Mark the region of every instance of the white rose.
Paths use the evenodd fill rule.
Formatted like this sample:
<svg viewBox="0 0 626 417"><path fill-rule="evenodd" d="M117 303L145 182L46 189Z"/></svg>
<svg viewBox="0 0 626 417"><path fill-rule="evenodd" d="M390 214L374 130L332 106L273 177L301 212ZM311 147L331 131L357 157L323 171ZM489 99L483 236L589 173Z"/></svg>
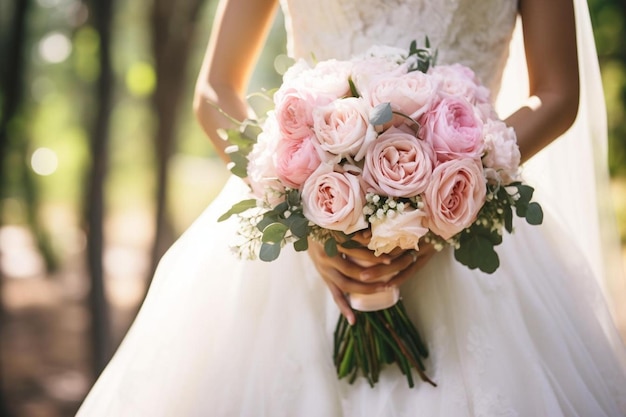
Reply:
<svg viewBox="0 0 626 417"><path fill-rule="evenodd" d="M368 246L369 250L374 250L376 257L383 253L389 253L397 247L404 249L410 249L419 250L419 240L428 232L428 228L423 225L426 213L419 209L408 209L397 213L393 216L385 216L381 219L376 218L372 218L371 227L372 236Z"/></svg>

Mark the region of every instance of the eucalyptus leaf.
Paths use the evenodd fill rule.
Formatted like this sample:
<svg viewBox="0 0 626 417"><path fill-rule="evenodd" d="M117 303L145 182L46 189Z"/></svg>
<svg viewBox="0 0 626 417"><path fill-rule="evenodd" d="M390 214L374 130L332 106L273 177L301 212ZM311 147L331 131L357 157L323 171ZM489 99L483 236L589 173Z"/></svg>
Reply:
<svg viewBox="0 0 626 417"><path fill-rule="evenodd" d="M302 252L308 250L308 239L305 237L298 240L293 243L294 249L298 252Z"/></svg>
<svg viewBox="0 0 626 417"><path fill-rule="evenodd" d="M391 121L393 117L393 113L390 102L382 103L374 107L370 113L369 121L373 125L383 125Z"/></svg>
<svg viewBox="0 0 626 417"><path fill-rule="evenodd" d="M337 255L338 254L337 243L335 239L333 238L329 238L325 241L324 246L325 252L329 257L333 257Z"/></svg>
<svg viewBox="0 0 626 417"><path fill-rule="evenodd" d="M362 244L354 240L350 239L341 243L341 246L344 248L349 249L353 249L362 248L363 246Z"/></svg>
<svg viewBox="0 0 626 417"><path fill-rule="evenodd" d="M475 269L477 268L486 273L493 273L499 266L499 258L496 252L495 252L493 243L486 237L482 235L472 235L471 237L461 243L461 245L454 251L455 259L461 263L467 266L471 269Z"/></svg>
<svg viewBox="0 0 626 417"><path fill-rule="evenodd" d="M229 154L229 158L231 159L231 163L228 164L229 170L235 175L241 178L247 177L248 173L247 174L248 161L247 157L243 154L239 152L234 152Z"/></svg>
<svg viewBox="0 0 626 417"><path fill-rule="evenodd" d="M273 261L278 258L281 250L281 244L266 243L262 243L259 253L259 257L262 261L269 262Z"/></svg>
<svg viewBox="0 0 626 417"><path fill-rule="evenodd" d="M279 216L283 216L285 212L289 210L289 204L287 201L283 201L275 206L272 210L268 212L274 215Z"/></svg>
<svg viewBox="0 0 626 417"><path fill-rule="evenodd" d="M525 216L528 223L532 225L540 225L543 220L543 212L541 207L537 202L532 202L527 206L526 216Z"/></svg>
<svg viewBox="0 0 626 417"><path fill-rule="evenodd" d="M262 129L258 124L256 121L252 123L245 124L245 126L242 135L243 138L249 139L248 143L250 147L251 146L255 143L257 138L260 133L262 133Z"/></svg>
<svg viewBox="0 0 626 417"><path fill-rule="evenodd" d="M534 192L533 188L527 185L522 184L518 184L517 187L520 196L517 202L518 203L525 204L527 205L531 200Z"/></svg>
<svg viewBox="0 0 626 417"><path fill-rule="evenodd" d="M239 147L240 149L249 151L252 147L252 146L257 141L245 136L239 129L233 129L222 130L224 131L227 138L228 142Z"/></svg>
<svg viewBox="0 0 626 417"><path fill-rule="evenodd" d="M271 242L274 243L278 243L282 242L286 234L289 229L287 225L280 223L272 223L263 229L262 242L267 243Z"/></svg>
<svg viewBox="0 0 626 417"><path fill-rule="evenodd" d="M252 208L257 207L257 203L256 199L246 199L248 200L243 200L233 205L228 211L218 218L218 222L226 220L233 215L242 213Z"/></svg>
<svg viewBox="0 0 626 417"><path fill-rule="evenodd" d="M278 216L277 216L273 213L265 213L263 217L256 225L257 229L262 232L265 228L271 224L278 222L279 220Z"/></svg>
<svg viewBox="0 0 626 417"><path fill-rule="evenodd" d="M512 210L510 206L507 205L503 207L504 213L504 224L505 228L508 233L512 233L513 231L513 214Z"/></svg>
<svg viewBox="0 0 626 417"><path fill-rule="evenodd" d="M289 206L293 207L294 206L299 206L301 202L301 195L299 191L297 190L290 190L287 195L287 201L289 205Z"/></svg>
<svg viewBox="0 0 626 417"><path fill-rule="evenodd" d="M285 221L289 226L291 233L295 236L299 238L303 238L308 235L309 227L309 220L302 215L298 213L299 214L294 214Z"/></svg>

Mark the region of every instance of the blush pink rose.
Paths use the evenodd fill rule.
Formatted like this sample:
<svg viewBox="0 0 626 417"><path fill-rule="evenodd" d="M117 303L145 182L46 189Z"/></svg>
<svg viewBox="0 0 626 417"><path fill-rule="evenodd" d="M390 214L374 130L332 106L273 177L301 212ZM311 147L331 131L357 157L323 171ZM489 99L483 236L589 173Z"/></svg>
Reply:
<svg viewBox="0 0 626 417"><path fill-rule="evenodd" d="M503 121L495 120L491 120L485 124L484 132L485 142L484 155L482 159L484 166L495 171L498 180L501 184L506 185L518 179L521 156L517 142L516 134L512 127L508 127Z"/></svg>
<svg viewBox="0 0 626 417"><path fill-rule="evenodd" d="M265 201L273 207L284 198L285 185L278 178L275 163L276 150L280 139L278 128L273 112L269 112L266 120L263 126L263 131L258 135L257 140L252 150L248 156L249 162L247 168L248 175L247 180L251 188L253 193L256 197Z"/></svg>
<svg viewBox="0 0 626 417"><path fill-rule="evenodd" d="M363 179L371 191L381 195L396 197L413 197L423 192L429 183L434 166L435 154L430 144L417 138L413 135L395 127L392 127L379 136L377 140L371 145L365 157L363 171Z"/></svg>
<svg viewBox="0 0 626 417"><path fill-rule="evenodd" d="M360 184L358 175L350 172L336 172L331 164L322 164L305 182L302 189L302 195L303 215L312 222L324 228L343 232L349 234L367 228L368 224L363 213L363 207L365 203L365 194Z"/></svg>
<svg viewBox="0 0 626 417"><path fill-rule="evenodd" d="M362 159L368 146L376 137L376 132L368 120L369 109L365 102L359 98L350 97L343 99L336 100L329 104L315 109L313 113L313 128L321 149L339 157L339 159L351 156L356 162Z"/></svg>
<svg viewBox="0 0 626 417"><path fill-rule="evenodd" d="M319 95L305 89L288 88L283 89L274 96L276 117L281 134L285 139L292 140L300 139L308 137L312 134L313 122L313 118L312 114L315 107L329 103L333 99L328 96Z"/></svg>
<svg viewBox="0 0 626 417"><path fill-rule="evenodd" d="M371 84L369 89L362 92L363 96L369 101L373 108L382 103L390 103L393 110L404 114L416 120L424 113L429 110L434 100L437 96L437 84L431 76L418 71L414 71L409 73L398 76L390 77L388 76L380 77ZM398 117L399 122L406 123L406 118Z"/></svg>
<svg viewBox="0 0 626 417"><path fill-rule="evenodd" d="M305 180L318 168L321 163L321 159L315 144L314 137L310 136L302 139L289 140L284 138L278 142L276 148L275 159L276 173L279 179L286 185L291 188L300 189Z"/></svg>
<svg viewBox="0 0 626 417"><path fill-rule="evenodd" d="M424 226L426 214L423 210L417 209L409 209L399 212L393 212L380 219L375 217L371 217L371 231L372 235L367 247L374 251L376 256L385 253L389 253L397 247L408 250L408 249L419 250L419 240L428 232L428 228Z"/></svg>
<svg viewBox="0 0 626 417"><path fill-rule="evenodd" d="M311 67L305 60L301 59L294 63L286 72L283 77L283 83L280 89L275 93L275 98L280 99L284 93L291 88L304 89L310 91L314 91L319 95L329 96L333 99L344 97L348 95L350 91L348 80L351 74L353 65L351 61L343 61L332 59L318 62L315 66Z"/></svg>
<svg viewBox="0 0 626 417"><path fill-rule="evenodd" d="M488 89L482 85L475 74L470 68L460 64L454 64L450 65L440 65L432 67L428 73L440 82L440 91L447 95L464 97L468 101L473 104L490 102L490 93Z"/></svg>
<svg viewBox="0 0 626 417"><path fill-rule="evenodd" d="M464 99L455 97L443 97L434 107L421 118L420 136L430 142L435 150L439 163L454 159L463 158L480 158L483 151L483 124L480 118L475 114L473 106Z"/></svg>
<svg viewBox="0 0 626 417"><path fill-rule="evenodd" d="M480 161L468 159L461 159L442 163L434 170L431 181L424 195L428 216L427 226L436 234L444 239L448 239L468 227L474 222L479 211L484 204L486 193L486 185Z"/></svg>

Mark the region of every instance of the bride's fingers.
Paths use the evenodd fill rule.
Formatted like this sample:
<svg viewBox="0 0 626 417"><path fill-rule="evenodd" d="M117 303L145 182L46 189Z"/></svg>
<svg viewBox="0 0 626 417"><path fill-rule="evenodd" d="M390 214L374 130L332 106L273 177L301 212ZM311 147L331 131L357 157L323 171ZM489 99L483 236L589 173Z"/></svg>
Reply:
<svg viewBox="0 0 626 417"><path fill-rule="evenodd" d="M411 256L411 263L403 270L387 282L387 287L395 286L399 286L414 276L415 273L425 265L432 257L436 252L435 250L430 251L430 250L422 252L421 250L418 252L410 251L409 255Z"/></svg>
<svg viewBox="0 0 626 417"><path fill-rule="evenodd" d="M350 325L354 325L356 320L355 315L349 304L347 299L343 292L335 285L331 282L326 282L334 301L338 307L342 315L346 318Z"/></svg>
<svg viewBox="0 0 626 417"><path fill-rule="evenodd" d="M334 268L323 267L317 270L322 274L326 282L331 282L336 286L344 293L352 293L371 294L382 290L386 287L384 282L374 282L368 283L353 279L345 275L340 271Z"/></svg>
<svg viewBox="0 0 626 417"><path fill-rule="evenodd" d="M395 257L391 254L383 254L379 256L374 255L374 252L366 248L342 248L338 249L344 258L349 258L354 261L358 264L363 265L388 264L392 262Z"/></svg>
<svg viewBox="0 0 626 417"><path fill-rule="evenodd" d="M360 273L359 280L366 282L371 282L379 280L382 277L391 277L396 275L410 266L415 262L417 256L415 251L410 250L408 251L404 251L403 254L395 258L388 264L378 264L365 269Z"/></svg>
<svg viewBox="0 0 626 417"><path fill-rule="evenodd" d="M367 246L371 238L371 231L368 229L357 232L349 239L356 242L363 246Z"/></svg>
<svg viewBox="0 0 626 417"><path fill-rule="evenodd" d="M319 243L314 243L309 246L309 254L314 263L316 268L326 283L332 282L336 286L344 293L348 293L352 292L368 294L377 292L384 288L384 283L365 283L360 281L359 277L364 268L356 264L347 258L340 256L328 257L323 248Z"/></svg>

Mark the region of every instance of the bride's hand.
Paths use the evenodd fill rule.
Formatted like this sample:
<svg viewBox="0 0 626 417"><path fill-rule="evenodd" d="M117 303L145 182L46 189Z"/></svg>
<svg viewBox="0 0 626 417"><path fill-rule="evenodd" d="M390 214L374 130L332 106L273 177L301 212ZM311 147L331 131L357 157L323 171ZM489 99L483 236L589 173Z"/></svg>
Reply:
<svg viewBox="0 0 626 417"><path fill-rule="evenodd" d="M310 240L308 253L321 276L329 288L333 298L342 313L351 324L355 322L355 317L346 297L347 293L371 294L391 286L399 286L411 277L431 258L435 251L431 245L422 244L419 251L397 249L390 253L376 257L366 246L370 237L369 231L359 233L351 239L363 244L363 248L349 248L338 247L339 256L329 257L320 243ZM380 280L386 276L392 276L390 279ZM360 265L371 265L366 267Z"/></svg>

